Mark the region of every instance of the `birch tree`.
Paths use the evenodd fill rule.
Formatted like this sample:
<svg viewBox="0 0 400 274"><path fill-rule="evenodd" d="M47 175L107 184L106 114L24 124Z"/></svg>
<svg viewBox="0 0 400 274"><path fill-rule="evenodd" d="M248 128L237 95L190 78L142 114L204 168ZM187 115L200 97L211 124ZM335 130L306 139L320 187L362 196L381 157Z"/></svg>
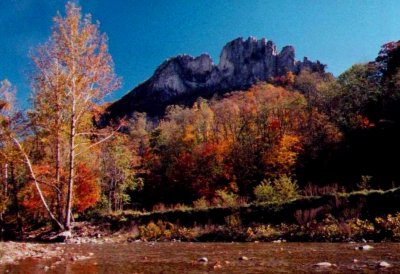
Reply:
<svg viewBox="0 0 400 274"><path fill-rule="evenodd" d="M83 16L80 7L70 1L66 6L66 13L64 17L60 14L54 17L54 23L51 36L46 44L39 46L33 57L37 73L33 79L34 85L39 91L49 95L51 114L55 126L54 130L60 133L55 133L56 147L60 142L60 135L61 129L65 130L68 140L67 152L68 158L65 165L68 174L67 185L67 195L65 204L64 223L65 230L69 230L71 225L71 213L73 197L75 170L77 158L82 154L86 152L93 146L108 139L110 135L94 143L83 142L79 144L79 138L96 135L93 131L85 132L85 126L87 122L86 115L90 114L95 104L101 101L105 96L118 88L120 82L114 71L112 58L108 51L107 38L105 34L101 34L99 30L99 23L93 23L90 14ZM56 151L56 178L61 160L58 147ZM45 103L39 111L50 111Z"/></svg>

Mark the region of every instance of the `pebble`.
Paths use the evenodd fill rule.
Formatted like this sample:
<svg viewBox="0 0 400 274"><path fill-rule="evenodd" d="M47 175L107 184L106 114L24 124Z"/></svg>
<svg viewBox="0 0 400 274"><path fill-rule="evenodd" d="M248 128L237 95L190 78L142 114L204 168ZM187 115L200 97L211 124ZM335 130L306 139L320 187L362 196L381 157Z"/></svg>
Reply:
<svg viewBox="0 0 400 274"><path fill-rule="evenodd" d="M218 260L215 264L214 262L213 268L216 269L221 269L222 267L219 261Z"/></svg>
<svg viewBox="0 0 400 274"><path fill-rule="evenodd" d="M354 249L358 250L369 250L373 249L373 246L369 245L362 245L364 246L359 246Z"/></svg>
<svg viewBox="0 0 400 274"><path fill-rule="evenodd" d="M382 268L386 268L391 267L391 264L387 263L389 262L384 261L380 261L377 265L377 267Z"/></svg>
<svg viewBox="0 0 400 274"><path fill-rule="evenodd" d="M329 262L320 262L316 264L314 264L314 267L336 267L336 264L333 264Z"/></svg>
<svg viewBox="0 0 400 274"><path fill-rule="evenodd" d="M76 255L78 256L73 256L71 259L71 261L79 261L89 259L89 258L88 256L84 256Z"/></svg>
<svg viewBox="0 0 400 274"><path fill-rule="evenodd" d="M245 261L249 260L249 258L245 256L241 256L240 258L239 256L239 260Z"/></svg>
<svg viewBox="0 0 400 274"><path fill-rule="evenodd" d="M203 263L208 263L208 258L206 257L202 257L198 259L198 262Z"/></svg>

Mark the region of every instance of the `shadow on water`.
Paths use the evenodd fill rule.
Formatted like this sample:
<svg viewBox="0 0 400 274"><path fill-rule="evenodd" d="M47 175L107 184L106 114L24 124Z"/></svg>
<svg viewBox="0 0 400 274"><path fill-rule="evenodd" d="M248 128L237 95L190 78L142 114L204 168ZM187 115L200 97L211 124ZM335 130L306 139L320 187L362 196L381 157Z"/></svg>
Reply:
<svg viewBox="0 0 400 274"><path fill-rule="evenodd" d="M142 243L89 245L91 244L65 246L64 255L50 260L26 259L15 265L6 265L0 266L0 273L70 273L83 274L106 273L205 273L213 272L224 273L307 273L313 272L328 273L373 273L377 272L390 273L400 273L400 244L392 243L372 244L374 248L368 251L356 250L358 244L334 243L199 243L172 243ZM391 264L391 268L378 269L377 264L381 261L385 261ZM317 267L313 265L320 262L329 262L338 266L328 267ZM74 254L91 254L83 259L73 259ZM197 262L200 257L208 257L208 263Z"/></svg>

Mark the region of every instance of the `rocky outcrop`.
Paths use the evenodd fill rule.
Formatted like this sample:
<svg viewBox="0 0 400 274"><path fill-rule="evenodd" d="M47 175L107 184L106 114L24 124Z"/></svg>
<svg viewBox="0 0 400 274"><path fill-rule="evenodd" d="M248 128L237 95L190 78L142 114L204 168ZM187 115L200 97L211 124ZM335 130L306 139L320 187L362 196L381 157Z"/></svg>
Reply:
<svg viewBox="0 0 400 274"><path fill-rule="evenodd" d="M134 89L122 98L111 105L107 110L107 114L102 117L102 124L106 123L110 120L132 115L133 111L144 112L151 116L158 116L164 113L166 106L173 104L179 104L190 105L200 96L207 98L212 96L216 93L222 93L234 90L246 88L259 81L269 81L278 76L284 75L289 71L296 74L304 68L323 72L325 67L319 62L311 62L306 58L302 61L296 61L294 47L286 46L278 53L276 46L272 41L268 41L264 38L260 40L251 37L246 40L239 38L227 43L221 51L219 64L215 65L209 55L203 54L195 58L188 55L181 55L167 60L157 69L152 77Z"/></svg>

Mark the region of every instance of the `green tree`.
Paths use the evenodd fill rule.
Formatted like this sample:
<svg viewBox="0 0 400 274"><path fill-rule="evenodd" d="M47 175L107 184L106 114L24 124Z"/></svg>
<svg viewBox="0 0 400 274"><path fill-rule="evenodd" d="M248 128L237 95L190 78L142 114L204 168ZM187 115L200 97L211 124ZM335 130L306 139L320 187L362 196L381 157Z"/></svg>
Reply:
<svg viewBox="0 0 400 274"><path fill-rule="evenodd" d="M337 83L338 83L336 96L332 98L331 103L333 108L332 117L341 128L345 130L349 130L365 126L368 126L367 121L375 122L381 111L380 107L381 93L379 86L373 81L371 81L369 68L368 65L361 64L353 65L353 66L338 77Z"/></svg>
<svg viewBox="0 0 400 274"><path fill-rule="evenodd" d="M130 202L130 197L128 192L134 190L138 187L141 187L141 181L135 178L135 172L133 164L134 153L128 145L129 144L128 137L123 135L116 135L107 143L101 146L100 159L101 157L101 165L100 169L103 193L106 197L108 206L111 211L122 210L124 205Z"/></svg>

